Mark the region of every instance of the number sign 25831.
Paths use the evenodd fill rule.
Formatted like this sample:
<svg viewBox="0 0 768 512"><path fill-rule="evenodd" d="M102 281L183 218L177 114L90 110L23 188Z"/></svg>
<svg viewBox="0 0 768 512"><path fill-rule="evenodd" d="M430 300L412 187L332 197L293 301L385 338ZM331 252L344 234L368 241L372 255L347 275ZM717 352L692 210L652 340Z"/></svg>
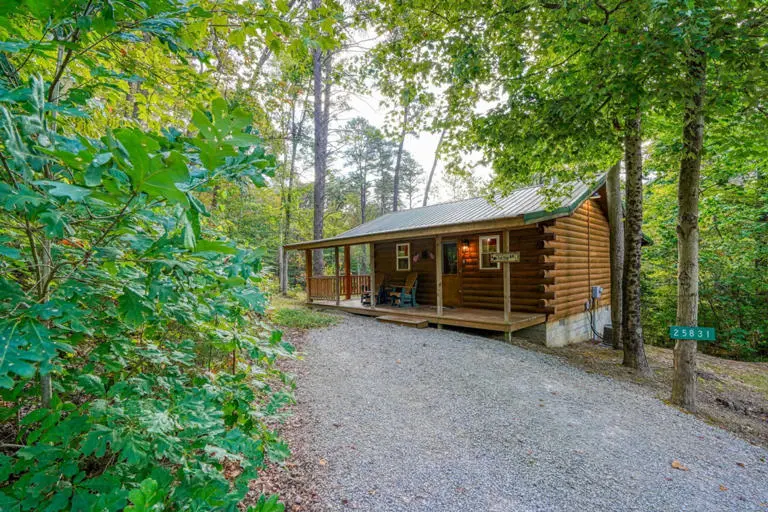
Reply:
<svg viewBox="0 0 768 512"><path fill-rule="evenodd" d="M693 340L700 341L715 341L715 329L710 327L700 327L678 326L671 326L669 329L669 335L671 339Z"/></svg>

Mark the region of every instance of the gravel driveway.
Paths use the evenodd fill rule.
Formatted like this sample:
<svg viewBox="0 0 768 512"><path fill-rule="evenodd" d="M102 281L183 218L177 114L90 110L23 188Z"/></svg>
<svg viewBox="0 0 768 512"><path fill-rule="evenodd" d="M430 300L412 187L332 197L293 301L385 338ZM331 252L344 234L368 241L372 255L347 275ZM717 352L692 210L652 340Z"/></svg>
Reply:
<svg viewBox="0 0 768 512"><path fill-rule="evenodd" d="M307 373L299 384L298 398L308 412L307 433L311 455L319 460L321 497L330 510L416 511L641 510L749 510L768 511L768 452L662 403L638 387L574 369L554 357L525 350L499 341L449 330L419 329L384 324L367 317L346 316L338 326L310 332L306 350ZM671 468L675 460L689 470Z"/></svg>

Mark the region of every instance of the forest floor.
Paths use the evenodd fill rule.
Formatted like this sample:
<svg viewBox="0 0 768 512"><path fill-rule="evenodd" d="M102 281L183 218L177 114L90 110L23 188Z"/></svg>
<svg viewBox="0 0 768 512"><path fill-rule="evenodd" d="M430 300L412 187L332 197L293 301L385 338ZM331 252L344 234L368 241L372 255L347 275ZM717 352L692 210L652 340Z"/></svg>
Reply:
<svg viewBox="0 0 768 512"><path fill-rule="evenodd" d="M699 353L697 357L698 389L697 397L698 407L697 416L703 420L732 432L750 442L768 448L768 362L746 362L724 359ZM645 345L646 355L653 372L651 378L642 378L622 365L622 352L597 343L586 342L559 348L549 348L515 337L512 343L523 348L556 356L589 373L595 373L621 380L633 382L653 391L659 400L668 401L671 393L673 370L673 353L671 349Z"/></svg>
<svg viewBox="0 0 768 512"><path fill-rule="evenodd" d="M279 493L288 511L353 510L428 510L503 509L510 504L521 510L574 508L579 503L587 508L622 503L627 510L698 503L700 509L768 509L768 496L750 489L766 488L765 451L757 450L657 400L667 398L671 376L671 350L647 347L654 378L640 381L620 365L620 353L588 343L552 350L517 339L511 345L469 332L384 326L372 319L330 314L314 317L303 308L288 304L290 312L281 319L291 325L329 327L325 329L282 328L307 360L286 360L284 370L297 376L297 405L280 429L293 454L283 465L273 464L251 486L250 503L262 493ZM765 446L765 419L759 420L768 402L765 365L700 357L700 418Z"/></svg>

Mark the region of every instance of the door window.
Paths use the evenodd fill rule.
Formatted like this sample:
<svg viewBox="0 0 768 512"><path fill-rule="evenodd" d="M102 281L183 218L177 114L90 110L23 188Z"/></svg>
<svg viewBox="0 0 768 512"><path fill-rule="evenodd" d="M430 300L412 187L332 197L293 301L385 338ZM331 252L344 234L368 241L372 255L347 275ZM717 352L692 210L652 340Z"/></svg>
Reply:
<svg viewBox="0 0 768 512"><path fill-rule="evenodd" d="M458 273L458 246L456 241L443 243L443 267L442 272L449 275Z"/></svg>

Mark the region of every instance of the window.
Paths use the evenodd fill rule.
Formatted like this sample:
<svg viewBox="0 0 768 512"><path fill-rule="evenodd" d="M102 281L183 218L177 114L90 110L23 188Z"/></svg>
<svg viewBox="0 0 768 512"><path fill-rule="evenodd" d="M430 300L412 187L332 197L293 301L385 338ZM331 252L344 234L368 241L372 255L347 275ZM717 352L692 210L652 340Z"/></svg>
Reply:
<svg viewBox="0 0 768 512"><path fill-rule="evenodd" d="M497 262L491 262L490 256L491 254L500 252L499 242L500 238L499 235L480 237L479 242L479 256L480 269L484 270L491 269L499 269L501 265Z"/></svg>
<svg viewBox="0 0 768 512"><path fill-rule="evenodd" d="M410 243L397 243L396 246L396 271L409 271L411 268L410 261Z"/></svg>
<svg viewBox="0 0 768 512"><path fill-rule="evenodd" d="M443 242L443 269L442 273L448 275L454 275L458 273L458 245L456 241Z"/></svg>

